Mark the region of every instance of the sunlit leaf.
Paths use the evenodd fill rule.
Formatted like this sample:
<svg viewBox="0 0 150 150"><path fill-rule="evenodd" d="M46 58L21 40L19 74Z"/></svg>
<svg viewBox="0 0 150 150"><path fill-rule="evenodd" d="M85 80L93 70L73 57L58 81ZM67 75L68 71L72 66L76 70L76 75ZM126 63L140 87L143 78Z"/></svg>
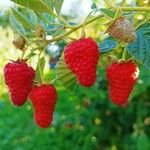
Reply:
<svg viewBox="0 0 150 150"><path fill-rule="evenodd" d="M33 10L36 12L42 13L47 12L53 15L54 15L53 10L50 6L49 8L49 4L48 6L47 3L42 0L10 0L20 5Z"/></svg>
<svg viewBox="0 0 150 150"><path fill-rule="evenodd" d="M127 51L138 60L142 62L146 67L150 68L150 24L148 23L146 24L145 24L138 28L136 32L137 37L135 42L131 43L127 45Z"/></svg>
<svg viewBox="0 0 150 150"><path fill-rule="evenodd" d="M57 14L61 14L60 13L64 0L54 0L54 3L55 9L57 13Z"/></svg>
<svg viewBox="0 0 150 150"><path fill-rule="evenodd" d="M9 20L10 20L10 24L12 28L14 31L15 32L22 34L24 36L26 36L26 32L24 28L21 24L22 23L18 22L16 18L12 15L10 15Z"/></svg>
<svg viewBox="0 0 150 150"><path fill-rule="evenodd" d="M105 39L103 39L105 40L100 43L99 44L100 52L107 52L117 47L119 43L119 42L112 38L113 37L109 37Z"/></svg>
<svg viewBox="0 0 150 150"><path fill-rule="evenodd" d="M30 21L31 21L33 25L34 23L35 27L38 23L38 19L37 16L35 12L31 10L28 10L29 14Z"/></svg>
<svg viewBox="0 0 150 150"><path fill-rule="evenodd" d="M13 14L18 21L22 23L21 24L26 28L31 29L34 27L31 25L31 22L29 22L27 17L19 12L15 9L12 8L12 10Z"/></svg>
<svg viewBox="0 0 150 150"><path fill-rule="evenodd" d="M57 69L56 73L57 75L57 80L58 80L68 89L73 89L76 85L76 78L75 76L71 71L66 64L64 60L64 57L62 56L59 61L57 65Z"/></svg>
<svg viewBox="0 0 150 150"><path fill-rule="evenodd" d="M35 81L38 81L40 84L42 81L43 71L45 66L45 62L46 62L44 57L42 57L38 62L36 70L36 74Z"/></svg>
<svg viewBox="0 0 150 150"><path fill-rule="evenodd" d="M102 8L99 10L107 16L111 18L114 18L115 16L115 12L109 9L105 8Z"/></svg>

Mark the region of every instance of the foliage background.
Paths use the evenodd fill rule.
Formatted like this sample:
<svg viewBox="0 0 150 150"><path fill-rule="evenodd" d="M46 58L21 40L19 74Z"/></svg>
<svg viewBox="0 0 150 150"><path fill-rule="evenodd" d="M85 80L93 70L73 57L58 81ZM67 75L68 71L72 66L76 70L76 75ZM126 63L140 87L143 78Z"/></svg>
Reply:
<svg viewBox="0 0 150 150"><path fill-rule="evenodd" d="M130 98L130 105L125 109L114 106L110 101L108 95L108 84L105 75L105 70L110 61L102 56L101 61L98 68L98 76L96 84L89 89L78 86L71 92L67 90L61 84L56 83L59 96L56 107L53 124L49 129L41 129L36 126L33 119L33 112L31 104L29 101L21 108L14 107L10 103L7 89L4 83L3 76L3 67L7 60L8 59L15 59L20 55L19 51L15 50L11 43L13 39L14 35L9 23L9 10L0 9L0 119L1 117L0 126L0 149L5 150L29 150L33 149L40 150L40 149L47 150L64 150L68 149L79 150L150 150L150 96L149 92L150 88L150 82L149 78L150 74L149 70L139 63L140 69L140 76L138 81ZM97 21L86 28L87 34L99 41L104 39L103 34L107 26L105 25L100 25L104 22ZM45 70L45 79L49 78L54 75L56 70L54 69L49 70L48 60L53 56L48 53L47 56L47 66ZM148 14L141 12L136 12L134 19L135 19L135 26L142 22ZM73 20L73 18L79 22L83 20L84 16L75 13L71 16L65 15L68 20ZM131 3L138 6L147 6L149 1L138 0ZM69 11L73 9L78 12L80 2L76 0L72 5ZM119 2L122 6L133 5L128 1L113 1L114 3ZM62 50L65 44L58 43L58 51ZM115 50L115 54L120 58L120 48ZM79 31L72 34L72 37L79 37ZM4 3L1 0L0 3ZM100 4L100 1L96 2ZM88 12L84 13L88 15ZM77 6L75 9L74 5Z"/></svg>

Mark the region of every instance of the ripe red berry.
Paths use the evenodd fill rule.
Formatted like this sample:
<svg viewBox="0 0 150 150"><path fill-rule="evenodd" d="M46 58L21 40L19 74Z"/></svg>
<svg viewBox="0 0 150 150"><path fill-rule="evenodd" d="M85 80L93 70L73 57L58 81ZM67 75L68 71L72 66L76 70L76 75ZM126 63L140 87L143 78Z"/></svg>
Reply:
<svg viewBox="0 0 150 150"><path fill-rule="evenodd" d="M96 79L96 69L98 62L98 61L100 54L99 52L97 43L91 38L82 38L78 40L73 42L66 47L65 50L64 55L65 61L68 66L71 70L76 76L79 83L84 86L89 87L93 85Z"/></svg>
<svg viewBox="0 0 150 150"><path fill-rule="evenodd" d="M7 84L10 94L11 99L13 104L17 106L22 106L26 101L29 93L31 89L33 80L35 76L35 72L33 68L27 65L25 62L21 61L15 61L17 62L13 62L6 64L6 66L4 68L4 73L5 83Z"/></svg>
<svg viewBox="0 0 150 150"><path fill-rule="evenodd" d="M55 87L52 85L48 85L44 84L39 86L34 86L31 91L30 95L30 99L33 105L34 109L34 117L37 124L39 126L43 128L47 128L52 122L53 118L53 114L57 98L57 93Z"/></svg>
<svg viewBox="0 0 150 150"><path fill-rule="evenodd" d="M124 106L126 106L131 92L132 92L133 87L137 80L139 74L139 70L137 65L133 62L131 61L127 61L129 62L117 62L110 65L107 70L107 76L109 83L109 92L110 98L113 103L117 105Z"/></svg>

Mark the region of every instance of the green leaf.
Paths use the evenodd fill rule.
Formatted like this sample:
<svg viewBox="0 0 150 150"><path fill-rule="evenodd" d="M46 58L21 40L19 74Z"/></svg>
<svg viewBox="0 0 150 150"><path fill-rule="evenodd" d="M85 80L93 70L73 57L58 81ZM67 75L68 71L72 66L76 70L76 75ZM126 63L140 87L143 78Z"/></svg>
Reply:
<svg viewBox="0 0 150 150"><path fill-rule="evenodd" d="M117 47L119 43L118 44L118 40L117 42L114 38L111 37L107 37L109 38L103 39L105 40L100 43L99 42L99 46L100 52L107 52Z"/></svg>
<svg viewBox="0 0 150 150"><path fill-rule="evenodd" d="M144 133L140 134L140 136L138 137L137 144L137 150L149 150L150 148L150 142L148 136L145 134Z"/></svg>
<svg viewBox="0 0 150 150"><path fill-rule="evenodd" d="M54 6L57 13L57 14L61 14L60 13L64 0L54 0Z"/></svg>
<svg viewBox="0 0 150 150"><path fill-rule="evenodd" d="M33 11L28 9L29 15L30 20L34 26L37 26L38 22L38 19L36 13Z"/></svg>
<svg viewBox="0 0 150 150"><path fill-rule="evenodd" d="M19 12L15 9L12 8L13 15L14 15L17 20L21 23L22 23L22 24L25 28L32 29L33 27L30 22L29 22L27 17Z"/></svg>
<svg viewBox="0 0 150 150"><path fill-rule="evenodd" d="M92 3L91 8L92 9L96 9L97 7L96 3Z"/></svg>
<svg viewBox="0 0 150 150"><path fill-rule="evenodd" d="M142 62L144 65L145 66L149 68L150 68L150 23L147 23L143 25L138 28L136 32L137 37L135 42L131 43L128 44L126 48L127 48L127 50L129 53L130 54L136 58L134 59L136 59Z"/></svg>
<svg viewBox="0 0 150 150"><path fill-rule="evenodd" d="M105 8L101 8L100 11L107 16L113 19L115 16L115 11L113 11L109 9Z"/></svg>
<svg viewBox="0 0 150 150"><path fill-rule="evenodd" d="M35 81L39 82L40 84L42 81L43 73L45 65L45 61L46 62L44 57L40 58L40 59L37 64L36 73Z"/></svg>
<svg viewBox="0 0 150 150"><path fill-rule="evenodd" d="M9 18L10 24L11 26L15 33L16 32L22 34L22 36L26 36L26 32L24 28L20 22L18 22L18 20L12 15L11 14Z"/></svg>
<svg viewBox="0 0 150 150"><path fill-rule="evenodd" d="M36 14L40 20L41 21L45 23L43 24L48 24L49 25L53 24L53 17L49 15L49 17L47 13L47 15L42 14L44 15L37 13Z"/></svg>
<svg viewBox="0 0 150 150"><path fill-rule="evenodd" d="M77 83L76 78L75 76L68 67L64 60L64 58L63 54L59 61L57 65L57 71L56 69L57 78L56 76L57 80L58 80L68 89L70 90L74 88L76 85L76 81Z"/></svg>
<svg viewBox="0 0 150 150"><path fill-rule="evenodd" d="M52 11L54 8L54 0L44 0L46 4L47 2L48 5L51 9Z"/></svg>
<svg viewBox="0 0 150 150"><path fill-rule="evenodd" d="M54 15L53 10L47 3L42 0L10 0L22 6L26 7L35 11L35 12L42 13L47 12L51 14L52 15Z"/></svg>

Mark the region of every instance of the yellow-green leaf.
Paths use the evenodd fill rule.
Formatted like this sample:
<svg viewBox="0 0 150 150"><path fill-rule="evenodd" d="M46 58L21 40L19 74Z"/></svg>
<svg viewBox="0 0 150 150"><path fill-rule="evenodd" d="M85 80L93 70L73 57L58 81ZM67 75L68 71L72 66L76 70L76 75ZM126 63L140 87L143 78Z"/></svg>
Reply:
<svg viewBox="0 0 150 150"><path fill-rule="evenodd" d="M76 86L77 80L76 82L76 78L75 76L72 72L68 67L64 60L64 57L63 54L59 61L57 65L57 72L56 70L57 78L56 76L57 80L58 80L68 89L72 89Z"/></svg>

